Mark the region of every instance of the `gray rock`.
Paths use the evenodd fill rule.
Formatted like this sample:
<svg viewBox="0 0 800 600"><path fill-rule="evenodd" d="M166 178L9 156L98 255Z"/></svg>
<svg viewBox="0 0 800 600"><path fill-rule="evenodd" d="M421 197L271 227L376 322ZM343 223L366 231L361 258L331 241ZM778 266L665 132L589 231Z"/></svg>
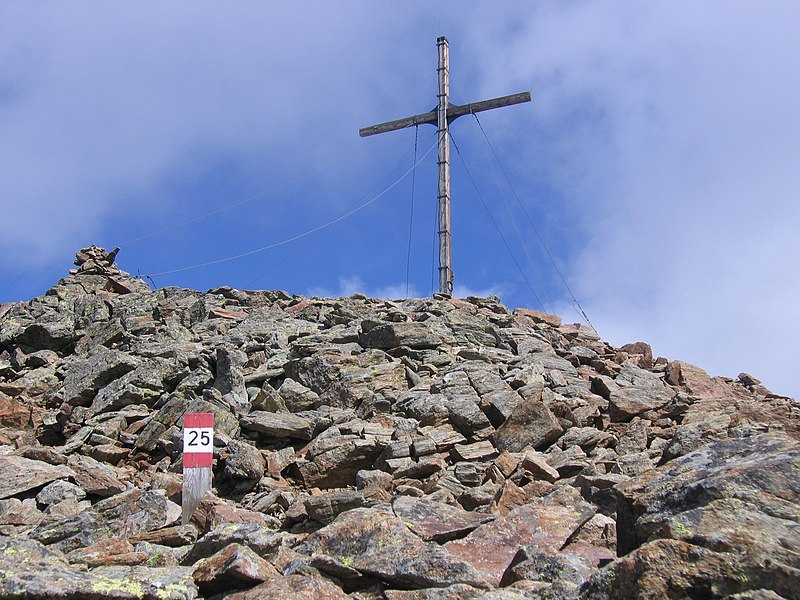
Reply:
<svg viewBox="0 0 800 600"><path fill-rule="evenodd" d="M43 525L30 532L30 538L66 552L74 549L88 546L106 538L123 535L128 536L161 528L176 522L180 517L180 507L169 501L161 492L143 492L137 489L132 489L96 503L88 510L59 522Z"/></svg>
<svg viewBox="0 0 800 600"><path fill-rule="evenodd" d="M92 356L84 361L76 361L72 362L64 380L64 401L74 405L85 405L91 403L98 391L112 381L135 369L139 365L140 360L124 352L99 346L93 352Z"/></svg>
<svg viewBox="0 0 800 600"><path fill-rule="evenodd" d="M319 399L319 395L312 390L306 387L290 378L286 378L281 385L278 391L286 406L290 412L298 412L304 410L309 410L315 407Z"/></svg>
<svg viewBox="0 0 800 600"><path fill-rule="evenodd" d="M214 554L232 544L238 544L248 547L261 557L271 556L282 544L286 534L271 530L257 523L224 523L219 525L199 539L184 558L181 564L192 565L203 558Z"/></svg>
<svg viewBox="0 0 800 600"><path fill-rule="evenodd" d="M366 490L339 490L327 493L321 496L311 496L305 499L304 503L308 517L324 524L330 524L339 514L352 509L372 506L381 502L386 502L390 496L378 488L373 488Z"/></svg>
<svg viewBox="0 0 800 600"><path fill-rule="evenodd" d="M492 433L494 429L490 421L481 410L477 402L478 398L473 391L472 395L453 395L447 398L445 404L450 424L457 430L468 438L473 439L485 439Z"/></svg>
<svg viewBox="0 0 800 600"><path fill-rule="evenodd" d="M796 476L800 457L800 443L784 435L765 434L751 437L727 439L706 445L616 488L619 496L617 525L618 549L621 555L631 554L613 569L619 575L630 565L648 565L638 571L649 575L636 581L626 580L627 589L636 590L646 582L663 578L665 589L684 589L688 585L717 588L731 594L761 587L791 598L800 564L800 539L796 525L800 518L800 479ZM593 589L603 589L606 579L594 579ZM674 569L674 564L685 564L680 572Z"/></svg>
<svg viewBox="0 0 800 600"><path fill-rule="evenodd" d="M296 550L302 553L328 559L313 563L327 572L334 572L339 576L354 578L361 576L378 578L395 586L416 588L439 587L461 582L481 589L489 586L471 565L454 557L437 544L420 540L398 519L391 514L373 509L355 509L343 514L333 523L311 535Z"/></svg>
<svg viewBox="0 0 800 600"><path fill-rule="evenodd" d="M661 408L672 400L675 395L675 391L664 383L662 379L654 373L641 368L626 364L621 370L614 381L614 385L607 387L604 397L609 400L609 414L613 421L626 421L647 411Z"/></svg>
<svg viewBox="0 0 800 600"><path fill-rule="evenodd" d="M221 392L223 398L235 413L246 410L249 405L242 368L247 359L245 353L237 349L228 347L218 347L216 353L216 377L213 387Z"/></svg>
<svg viewBox="0 0 800 600"><path fill-rule="evenodd" d="M35 489L58 479L65 479L76 476L72 469L64 466L55 466L42 462L12 455L0 455L0 472L4 473L0 481L0 499L12 497L27 491Z"/></svg>
<svg viewBox="0 0 800 600"><path fill-rule="evenodd" d="M514 409L511 415L495 432L493 437L495 444L500 451L521 452L529 448L538 449L546 449L562 435L563 429L558 420L541 400L534 397L523 399Z"/></svg>
<svg viewBox="0 0 800 600"><path fill-rule="evenodd" d="M86 497L86 492L83 488L79 486L64 480L56 480L45 486L36 496L36 501L40 504L47 506L69 499L81 500Z"/></svg>
<svg viewBox="0 0 800 600"><path fill-rule="evenodd" d="M95 415L105 412L118 410L129 405L142 403L150 406L165 393L168 381L178 382L188 374L188 370L185 365L177 364L171 360L155 357L143 363L133 370L114 380L98 391L90 406L89 415Z"/></svg>
<svg viewBox="0 0 800 600"><path fill-rule="evenodd" d="M414 349L433 349L442 344L443 339L423 324L414 322L388 323L376 326L363 333L359 339L360 345L367 348L390 349L405 346Z"/></svg>
<svg viewBox="0 0 800 600"><path fill-rule="evenodd" d="M189 569L159 569L128 567L99 568L86 572L70 565L60 552L45 547L38 541L0 537L0 570L4 574L0 579L0 594L3 598L41 600L57 598L100 598L126 600L134 598L176 600L192 600L198 596Z"/></svg>
<svg viewBox="0 0 800 600"><path fill-rule="evenodd" d="M263 411L256 411L241 416L239 421L242 428L276 438L290 438L306 440L310 440L314 437L315 425L313 421L288 413L274 413Z"/></svg>
<svg viewBox="0 0 800 600"><path fill-rule="evenodd" d="M264 475L265 461L258 449L252 445L238 440L231 440L226 448L224 459L223 477L232 483L237 491L246 491L254 488Z"/></svg>
<svg viewBox="0 0 800 600"><path fill-rule="evenodd" d="M189 401L177 396L173 396L157 411L147 423L136 440L135 449L145 451L153 451L157 446L159 441L171 427L182 423L183 414L197 412L211 412L214 416L214 432L222 433L230 437L236 437L239 432L239 421L228 409L209 401L197 399Z"/></svg>
<svg viewBox="0 0 800 600"><path fill-rule="evenodd" d="M342 435L316 439L308 446L305 460L297 463L299 473L307 487L333 488L354 485L357 472L363 469L370 469L380 453L381 448L375 439L364 439L351 435Z"/></svg>

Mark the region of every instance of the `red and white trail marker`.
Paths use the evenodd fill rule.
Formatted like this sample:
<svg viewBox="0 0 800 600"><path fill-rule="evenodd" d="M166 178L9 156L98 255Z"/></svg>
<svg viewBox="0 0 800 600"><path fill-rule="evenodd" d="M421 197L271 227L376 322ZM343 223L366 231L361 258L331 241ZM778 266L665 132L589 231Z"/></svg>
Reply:
<svg viewBox="0 0 800 600"><path fill-rule="evenodd" d="M183 442L183 475L182 498L182 524L187 524L206 492L211 488L214 432L213 434L214 417L212 413L186 413L184 417Z"/></svg>

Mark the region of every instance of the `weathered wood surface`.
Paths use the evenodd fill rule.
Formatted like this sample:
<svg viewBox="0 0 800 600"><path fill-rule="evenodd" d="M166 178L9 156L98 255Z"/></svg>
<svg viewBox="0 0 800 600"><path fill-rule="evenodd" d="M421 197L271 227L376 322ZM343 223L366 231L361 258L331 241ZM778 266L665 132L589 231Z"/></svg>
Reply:
<svg viewBox="0 0 800 600"><path fill-rule="evenodd" d="M481 101L459 105L449 104L447 111L447 118L450 123L460 116L531 101L531 93L526 91L519 93ZM366 127L359 130L360 137L365 137L377 134L423 124L437 124L437 109L429 112Z"/></svg>

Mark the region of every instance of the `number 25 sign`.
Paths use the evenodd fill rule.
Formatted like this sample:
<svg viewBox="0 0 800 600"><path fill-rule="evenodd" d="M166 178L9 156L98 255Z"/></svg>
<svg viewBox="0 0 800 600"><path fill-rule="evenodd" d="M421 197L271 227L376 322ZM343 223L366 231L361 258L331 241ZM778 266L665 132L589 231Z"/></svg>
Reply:
<svg viewBox="0 0 800 600"><path fill-rule="evenodd" d="M187 413L184 417L183 444L183 468L211 467L213 458L213 433L214 419L212 413Z"/></svg>

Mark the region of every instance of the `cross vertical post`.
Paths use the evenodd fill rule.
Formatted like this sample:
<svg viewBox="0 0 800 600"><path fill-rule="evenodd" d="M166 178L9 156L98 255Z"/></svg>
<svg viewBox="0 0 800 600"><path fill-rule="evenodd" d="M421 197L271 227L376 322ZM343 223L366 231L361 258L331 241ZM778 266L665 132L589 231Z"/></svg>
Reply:
<svg viewBox="0 0 800 600"><path fill-rule="evenodd" d="M450 216L451 212L450 203L450 145L447 112L449 101L449 45L446 37L442 36L437 39L438 57L438 94L437 117L438 143L438 193L437 197L439 264L439 292L445 294L452 294L453 288L452 253L452 241Z"/></svg>
<svg viewBox="0 0 800 600"><path fill-rule="evenodd" d="M437 199L439 279L439 293L449 296L452 294L453 288L451 214L450 175L450 147L449 124L457 118L464 115L530 101L531 97L530 91L462 105L451 104L449 100L449 43L443 35L437 39L438 61L438 87L436 108L429 112L366 127L359 130L359 134L363 137L423 124L433 124L437 126L438 136L438 190Z"/></svg>

